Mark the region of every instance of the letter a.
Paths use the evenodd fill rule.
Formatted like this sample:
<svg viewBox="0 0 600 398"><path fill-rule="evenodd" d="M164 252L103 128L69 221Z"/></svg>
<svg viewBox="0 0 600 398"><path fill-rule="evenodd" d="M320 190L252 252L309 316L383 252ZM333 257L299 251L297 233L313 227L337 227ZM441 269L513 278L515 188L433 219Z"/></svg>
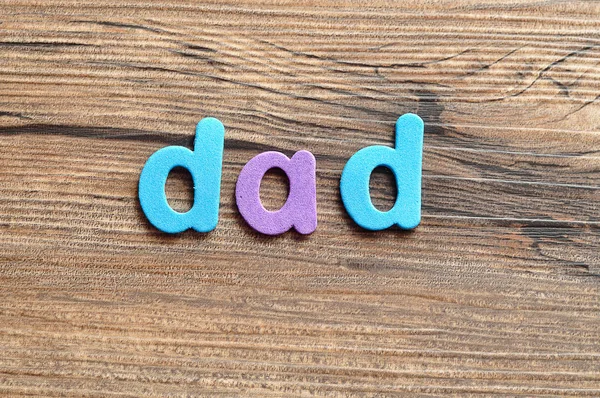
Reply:
<svg viewBox="0 0 600 398"><path fill-rule="evenodd" d="M343 203L350 217L360 226L369 230L381 230L386 229L395 224L404 229L413 229L420 223L421 215L421 190L422 154L424 127L422 119L414 114L405 114L398 119L396 125L396 147L372 146L361 149L350 158L343 170L340 183L340 190ZM395 204L388 212L382 212L375 208L371 201L369 187L370 177L374 169L379 166L383 166L389 168L395 176L398 193Z"/></svg>
<svg viewBox="0 0 600 398"><path fill-rule="evenodd" d="M269 151L259 154L248 162L241 171L236 186L236 200L239 211L249 225L259 232L269 235L276 235L284 233L293 227L301 234L310 234L316 229L317 223L316 194L316 161L312 153L305 151L299 151L290 159L281 153ZM286 202L280 210L272 212L265 209L260 202L260 184L265 173L271 168L280 168L285 172L289 180L289 195Z"/></svg>
<svg viewBox="0 0 600 398"><path fill-rule="evenodd" d="M141 172L139 183L139 198L142 210L151 224L161 231L169 233L179 233L191 228L199 232L209 232L216 227L218 220L224 139L224 126L220 121L214 118L204 118L197 124L194 148L194 152L182 146L170 146L160 149L149 157ZM188 170L192 177L194 185L194 202L190 210L184 213L175 212L168 204L165 192L165 184L171 170L176 167L182 167Z"/></svg>

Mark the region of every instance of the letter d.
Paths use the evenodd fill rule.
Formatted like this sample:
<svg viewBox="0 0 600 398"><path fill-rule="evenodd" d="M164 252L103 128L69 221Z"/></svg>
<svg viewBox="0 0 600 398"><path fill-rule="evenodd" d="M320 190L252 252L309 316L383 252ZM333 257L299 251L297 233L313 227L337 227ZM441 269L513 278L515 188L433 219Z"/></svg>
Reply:
<svg viewBox="0 0 600 398"><path fill-rule="evenodd" d="M361 149L350 158L343 170L340 183L340 188L342 200L349 215L357 224L366 229L373 230L381 230L386 229L395 224L404 229L413 229L420 223L421 213L421 190L422 154L424 127L422 119L414 114L405 114L398 119L396 125L396 147L372 146ZM375 208L371 201L369 187L370 177L374 169L380 165L389 168L395 176L398 194L393 208L386 212L382 212Z"/></svg>
<svg viewBox="0 0 600 398"><path fill-rule="evenodd" d="M141 172L139 183L139 198L142 209L150 223L161 231L169 233L179 233L191 228L199 232L209 232L216 227L218 220L224 139L224 125L216 118L204 118L197 124L194 148L194 152L182 146L168 146L157 151L149 157ZM184 213L176 212L169 206L165 192L165 184L171 170L176 167L182 167L188 170L192 177L194 185L194 202L190 210Z"/></svg>

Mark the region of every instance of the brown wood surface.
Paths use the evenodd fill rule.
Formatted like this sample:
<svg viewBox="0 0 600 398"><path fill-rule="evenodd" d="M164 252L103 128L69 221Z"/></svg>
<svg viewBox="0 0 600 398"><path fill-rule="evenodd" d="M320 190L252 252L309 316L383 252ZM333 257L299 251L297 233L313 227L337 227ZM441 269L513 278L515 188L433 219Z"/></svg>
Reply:
<svg viewBox="0 0 600 398"><path fill-rule="evenodd" d="M455 0L435 1L350 0L174 1L122 0L0 0L0 396L378 396L415 395L600 396L600 1ZM216 116L227 126L219 223L215 232L166 236L148 225L137 202L137 181L145 159L162 146L191 145L196 123L204 116ZM392 145L395 118L406 112L417 112L426 123L423 168L423 222L413 233L391 230L372 234L353 225L339 199L339 177L346 160L358 149L372 144ZM309 238L290 232L274 239L255 234L238 214L233 196L236 177L247 160L267 149L290 155L305 148L317 156L319 227ZM286 178L272 173L263 183L262 198L268 207L280 206L286 193ZM191 200L185 172L170 178L167 191L173 207L184 210ZM383 209L395 200L388 173L375 173L372 182L373 201Z"/></svg>

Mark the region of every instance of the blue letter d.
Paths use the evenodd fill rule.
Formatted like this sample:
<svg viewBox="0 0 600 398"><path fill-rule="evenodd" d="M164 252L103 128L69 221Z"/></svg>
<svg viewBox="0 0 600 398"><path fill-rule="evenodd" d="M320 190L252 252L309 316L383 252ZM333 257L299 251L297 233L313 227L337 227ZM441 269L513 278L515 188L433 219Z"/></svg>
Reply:
<svg viewBox="0 0 600 398"><path fill-rule="evenodd" d="M163 232L172 233L179 233L191 228L199 232L209 232L217 226L220 195L220 188L224 142L224 128L222 123L214 118L204 118L197 124L194 148L194 152L182 146L170 146L160 149L149 157L141 172L139 183L139 198L142 209L150 223ZM171 170L176 167L182 167L187 169L191 175L194 185L194 202L190 210L184 213L175 212L168 204L165 192L165 184Z"/></svg>
<svg viewBox="0 0 600 398"><path fill-rule="evenodd" d="M343 170L340 183L341 196L345 207L350 216L357 224L366 229L373 230L381 230L386 229L395 224L404 229L413 229L420 223L421 213L421 190L422 154L424 127L422 119L414 114L405 114L398 119L396 125L396 147L372 146L360 150L350 158ZM377 166L383 166L389 168L395 176L398 193L394 207L386 212L382 212L375 208L371 201L369 187L371 173Z"/></svg>

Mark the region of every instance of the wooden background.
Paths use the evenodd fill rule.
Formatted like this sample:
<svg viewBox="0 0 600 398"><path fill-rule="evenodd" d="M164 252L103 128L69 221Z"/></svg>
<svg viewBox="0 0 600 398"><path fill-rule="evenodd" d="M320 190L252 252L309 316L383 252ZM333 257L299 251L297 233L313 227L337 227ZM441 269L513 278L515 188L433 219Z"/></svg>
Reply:
<svg viewBox="0 0 600 398"><path fill-rule="evenodd" d="M170 1L125 0L1 0L0 17L0 395L7 396L372 396L417 395L600 396L600 3L595 1L355 0ZM148 226L136 197L139 173L148 156L165 145L191 145L196 123L204 116L218 117L227 126L219 224L213 233L167 236ZM354 151L371 144L392 145L394 120L405 112L417 112L426 122L423 169L423 223L412 233L392 230L371 234L356 227L343 210L338 187L342 167ZM233 199L235 179L245 162L264 150L277 150L289 155L304 148L317 156L319 228L310 238L291 232L273 239L255 234L239 216ZM166 188L173 207L182 210L191 203L187 174L176 172ZM286 179L273 172L263 183L263 201L273 209L285 199ZM395 200L389 174L377 172L372 179L373 201L383 209Z"/></svg>

